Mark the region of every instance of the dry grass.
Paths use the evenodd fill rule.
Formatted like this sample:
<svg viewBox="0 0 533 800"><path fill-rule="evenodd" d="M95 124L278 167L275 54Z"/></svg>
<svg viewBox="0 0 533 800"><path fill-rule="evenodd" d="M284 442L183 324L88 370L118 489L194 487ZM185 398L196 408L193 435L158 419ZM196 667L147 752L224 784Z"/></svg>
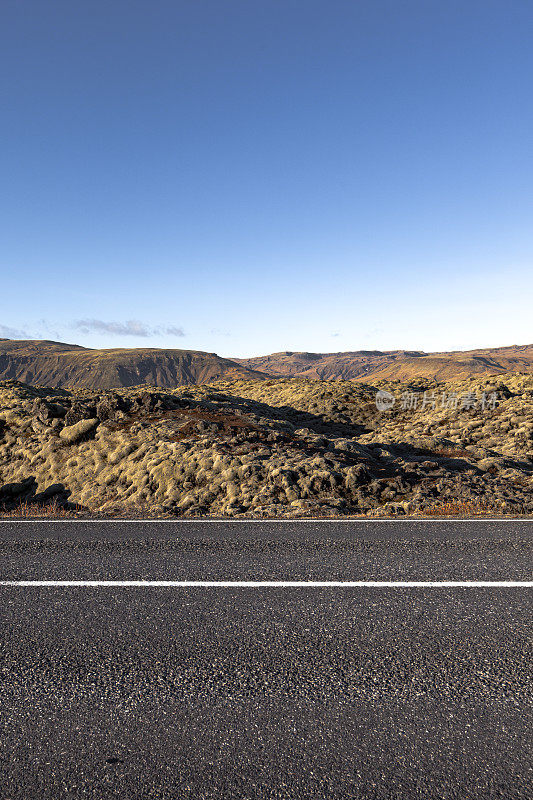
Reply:
<svg viewBox="0 0 533 800"><path fill-rule="evenodd" d="M434 455L450 458L459 458L464 457L471 458L473 454L467 450L462 448L448 447L444 447L432 451Z"/></svg>
<svg viewBox="0 0 533 800"><path fill-rule="evenodd" d="M436 505L431 508L418 513L424 516L459 516L494 513L501 514L507 510L505 505L496 501L486 500L471 500L469 501L450 501Z"/></svg>
<svg viewBox="0 0 533 800"><path fill-rule="evenodd" d="M261 431L259 427L247 417L229 413L184 409L149 413L138 412L131 414L126 421L118 422L108 419L104 424L111 430L120 430L129 431L134 424L139 423L145 425L150 424L167 423L170 428L174 427L174 433L166 436L164 440L178 442L184 438L192 436L197 438L199 434L194 429L195 424L201 422L218 424L220 436L227 435L231 436L241 431Z"/></svg>
<svg viewBox="0 0 533 800"><path fill-rule="evenodd" d="M55 500L45 505L26 501L21 503L9 510L0 510L0 518L53 518L51 517L68 518L73 517L79 514L82 510L81 506L66 507Z"/></svg>

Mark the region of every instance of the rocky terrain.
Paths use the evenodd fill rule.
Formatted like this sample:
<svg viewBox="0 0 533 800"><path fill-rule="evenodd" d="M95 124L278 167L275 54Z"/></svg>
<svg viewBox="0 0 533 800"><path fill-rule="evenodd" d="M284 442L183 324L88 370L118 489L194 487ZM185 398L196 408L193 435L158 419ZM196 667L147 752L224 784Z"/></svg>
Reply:
<svg viewBox="0 0 533 800"><path fill-rule="evenodd" d="M285 352L245 359L234 359L241 364L271 375L298 376L312 379L379 380L395 379L408 380L417 377L439 380L461 379L474 375L495 375L509 372L516 373L533 374L533 345L515 346L509 347L429 354L417 351L354 351L334 353Z"/></svg>
<svg viewBox="0 0 533 800"><path fill-rule="evenodd" d="M220 378L263 377L261 373L218 355L201 351L151 348L95 350L75 345L49 341L29 341L0 339L0 379L15 379L30 384L74 388L109 389L116 387L127 387L146 383L162 387L206 383Z"/></svg>
<svg viewBox="0 0 533 800"><path fill-rule="evenodd" d="M476 377L444 384L426 380L373 384L281 378L269 380L229 380L165 391L147 387L109 391L50 389L30 386L14 381L0 381L0 506L7 513L21 503L46 504L52 502L76 506L85 513L275 517L280 516L366 514L376 515L441 513L450 508L487 510L493 513L533 513L533 376L505 375L489 380ZM381 393L382 412L375 406L378 387Z"/></svg>

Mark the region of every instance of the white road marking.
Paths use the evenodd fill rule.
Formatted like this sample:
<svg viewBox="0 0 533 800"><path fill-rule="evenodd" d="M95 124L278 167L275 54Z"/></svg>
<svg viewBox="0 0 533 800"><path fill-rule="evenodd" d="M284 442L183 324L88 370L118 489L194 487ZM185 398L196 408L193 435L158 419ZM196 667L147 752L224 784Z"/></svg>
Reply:
<svg viewBox="0 0 533 800"><path fill-rule="evenodd" d="M79 588L83 587L94 588L130 587L147 588L381 588L533 588L533 581L474 581L470 580L456 581L419 581L415 580L407 581L312 581L232 580L220 581L198 580L171 581L159 580L14 580L10 581L0 581L0 587L42 587Z"/></svg>

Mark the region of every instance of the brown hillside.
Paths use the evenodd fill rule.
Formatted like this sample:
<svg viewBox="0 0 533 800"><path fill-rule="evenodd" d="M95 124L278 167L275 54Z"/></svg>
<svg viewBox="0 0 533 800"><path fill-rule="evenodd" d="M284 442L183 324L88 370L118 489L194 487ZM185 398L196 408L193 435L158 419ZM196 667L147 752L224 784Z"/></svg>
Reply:
<svg viewBox="0 0 533 800"><path fill-rule="evenodd" d="M333 353L284 352L247 359L236 359L240 364L272 375L295 376L312 379L367 380L371 379L404 380L420 377L442 380L459 379L482 374L491 375L509 373L533 374L533 345L513 346L507 347L431 354L415 351L360 351Z"/></svg>
<svg viewBox="0 0 533 800"><path fill-rule="evenodd" d="M415 357L424 353L397 351L384 352L378 351L353 351L334 353L318 353L286 351L247 359L234 359L241 364L272 375L297 376L312 379L334 379L341 378L347 380L370 374L376 369L388 364L393 364L399 356L407 355Z"/></svg>
<svg viewBox="0 0 533 800"><path fill-rule="evenodd" d="M240 364L212 353L191 350L161 349L119 349L99 350L51 341L17 341L0 339L0 379L15 379L32 385L51 386L75 389L106 389L147 384L160 387L171 388L182 385L201 384L220 379L263 378L263 374Z"/></svg>
<svg viewBox="0 0 533 800"><path fill-rule="evenodd" d="M51 386L74 389L109 389L147 384L164 388L209 383L218 380L276 377L297 377L315 380L339 379L360 381L379 380L411 380L417 377L436 380L455 380L477 375L499 375L507 373L533 374L533 345L516 346L472 351L428 354L414 351L358 351L327 354L289 351L247 359L230 359L202 351L168 349L116 349L100 350L52 341L19 341L0 339L0 379L15 379L32 385Z"/></svg>

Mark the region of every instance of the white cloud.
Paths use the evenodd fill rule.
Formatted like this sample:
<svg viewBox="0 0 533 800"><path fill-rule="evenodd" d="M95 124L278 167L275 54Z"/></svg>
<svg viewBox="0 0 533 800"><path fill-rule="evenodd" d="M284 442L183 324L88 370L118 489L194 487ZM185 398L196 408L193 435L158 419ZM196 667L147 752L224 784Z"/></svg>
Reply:
<svg viewBox="0 0 533 800"><path fill-rule="evenodd" d="M166 335L183 337L185 334L182 328L175 325L151 327L138 320L129 320L125 322L107 321L86 318L73 322L72 327L85 333L101 333L119 336L126 336L146 338L151 336Z"/></svg>
<svg viewBox="0 0 533 800"><path fill-rule="evenodd" d="M162 332L167 335L177 336L181 337L185 336L185 332L184 332L183 328L176 326L163 327Z"/></svg>
<svg viewBox="0 0 533 800"><path fill-rule="evenodd" d="M32 338L28 332L20 329L14 328L0 324L0 338L17 339L28 339Z"/></svg>

